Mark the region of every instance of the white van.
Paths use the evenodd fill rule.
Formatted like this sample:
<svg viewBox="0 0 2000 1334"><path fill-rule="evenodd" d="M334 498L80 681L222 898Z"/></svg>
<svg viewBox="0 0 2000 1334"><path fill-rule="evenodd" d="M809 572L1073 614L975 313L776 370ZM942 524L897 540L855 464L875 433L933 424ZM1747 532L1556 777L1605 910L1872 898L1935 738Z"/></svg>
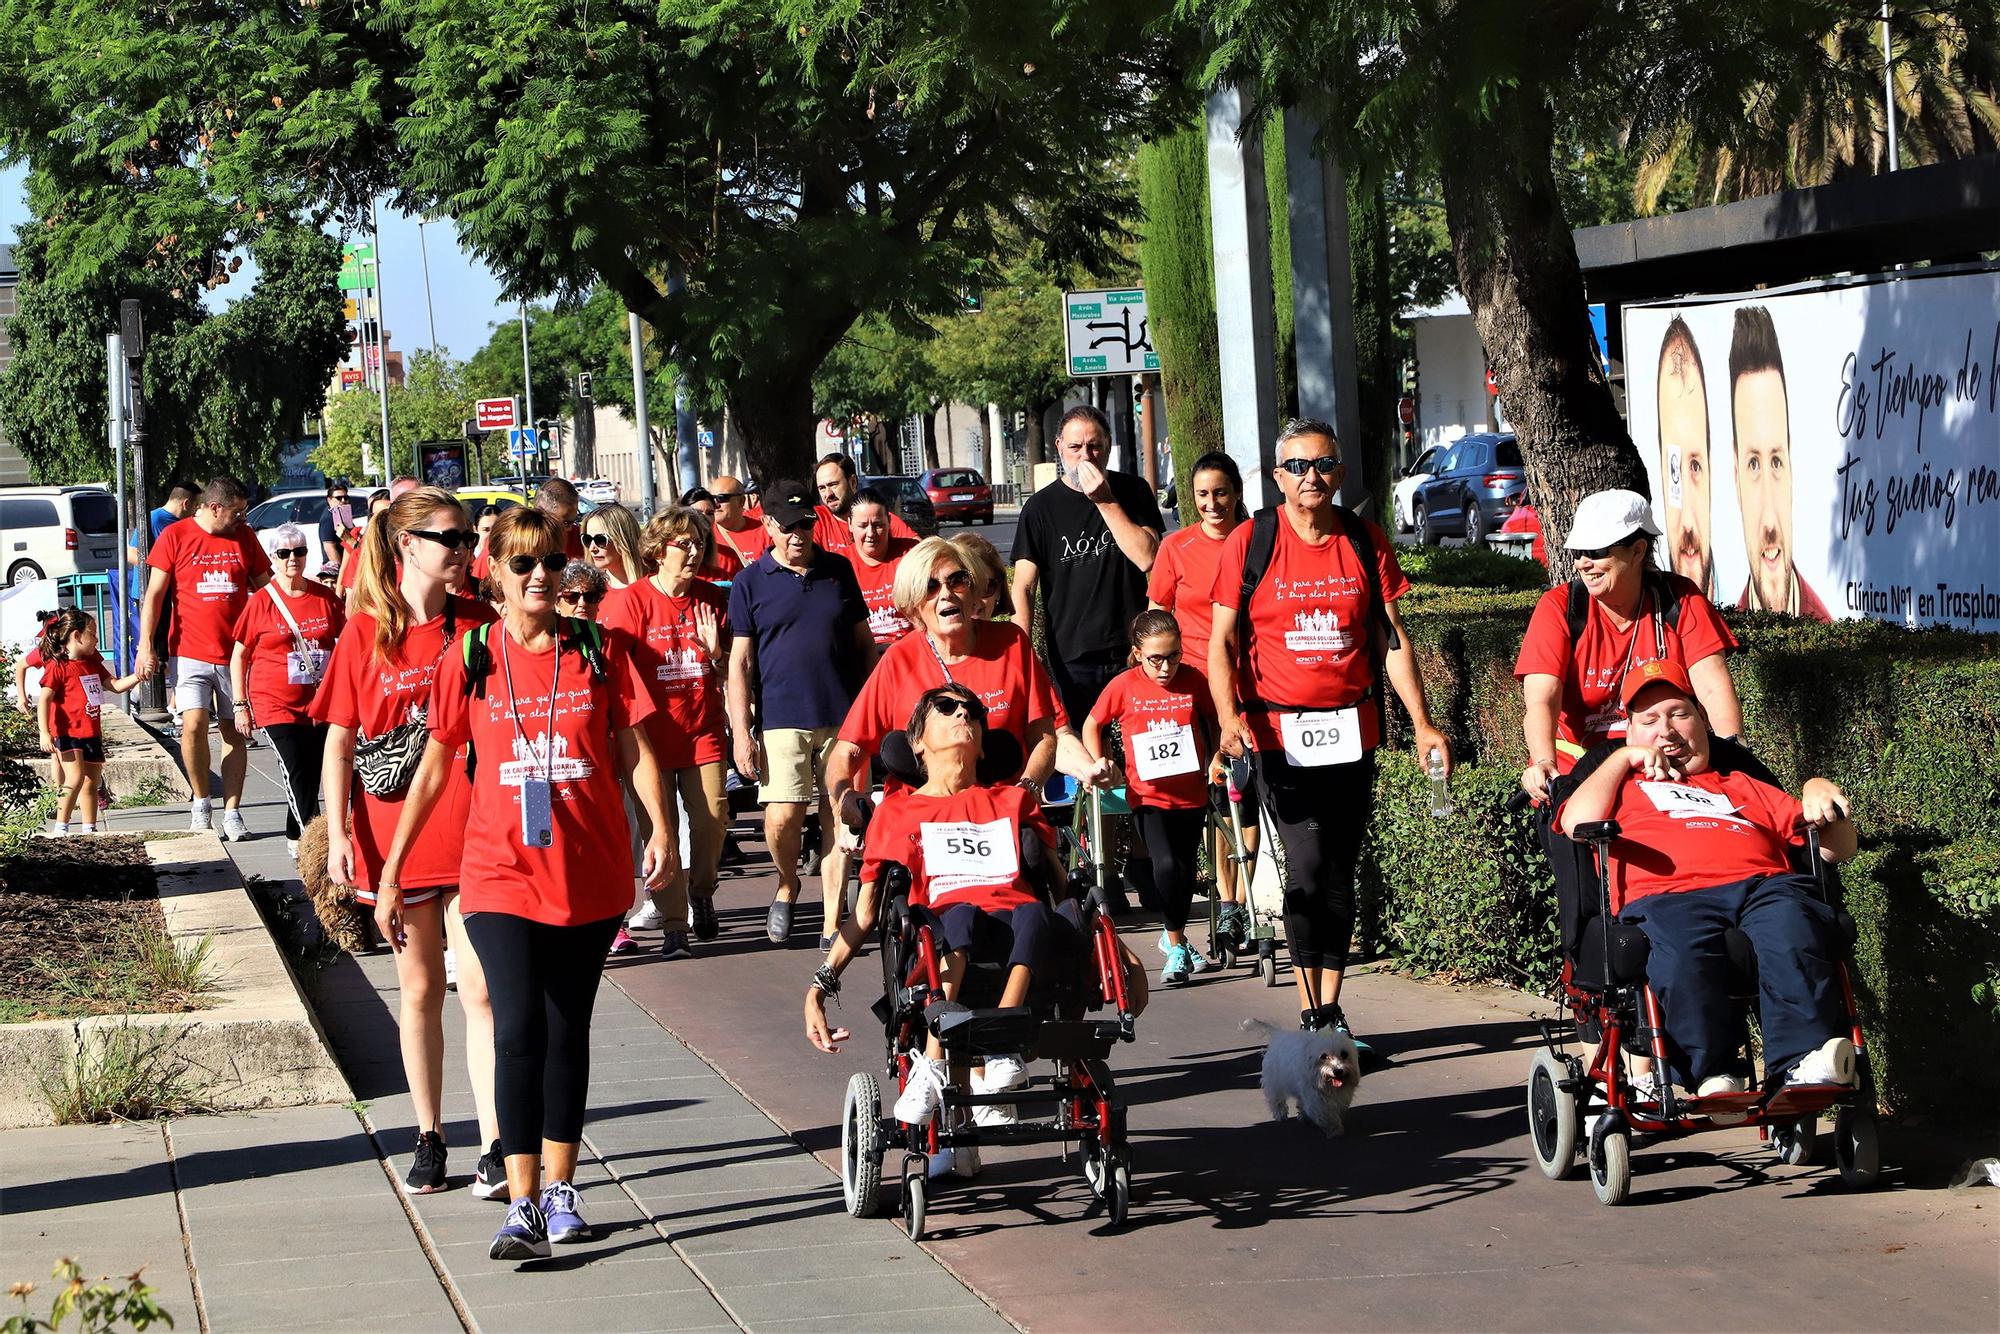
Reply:
<svg viewBox="0 0 2000 1334"><path fill-rule="evenodd" d="M117 562L116 504L111 492L99 486L29 486L0 488L0 571L9 585L76 574L115 573Z"/></svg>

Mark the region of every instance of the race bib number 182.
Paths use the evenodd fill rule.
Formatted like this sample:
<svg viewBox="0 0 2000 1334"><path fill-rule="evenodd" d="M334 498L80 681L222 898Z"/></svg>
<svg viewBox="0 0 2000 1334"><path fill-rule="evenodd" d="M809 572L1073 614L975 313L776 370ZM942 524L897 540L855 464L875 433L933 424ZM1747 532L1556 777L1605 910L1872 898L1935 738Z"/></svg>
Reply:
<svg viewBox="0 0 2000 1334"><path fill-rule="evenodd" d="M1282 748L1288 763L1296 767L1324 767L1358 761L1363 755L1358 707L1351 706L1340 710L1279 714L1279 725Z"/></svg>
<svg viewBox="0 0 2000 1334"><path fill-rule="evenodd" d="M1191 726L1186 724L1159 726L1134 734L1132 745L1136 774L1144 782L1156 782L1169 777L1197 771L1200 766Z"/></svg>

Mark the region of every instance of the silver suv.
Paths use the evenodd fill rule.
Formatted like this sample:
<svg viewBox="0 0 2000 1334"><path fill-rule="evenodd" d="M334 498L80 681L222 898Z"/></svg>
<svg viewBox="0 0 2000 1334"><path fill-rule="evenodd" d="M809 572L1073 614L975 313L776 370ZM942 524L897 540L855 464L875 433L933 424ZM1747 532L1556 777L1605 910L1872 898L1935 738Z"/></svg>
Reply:
<svg viewBox="0 0 2000 1334"><path fill-rule="evenodd" d="M117 557L116 507L112 494L98 486L29 486L0 488L0 569L9 585L76 574L115 572Z"/></svg>

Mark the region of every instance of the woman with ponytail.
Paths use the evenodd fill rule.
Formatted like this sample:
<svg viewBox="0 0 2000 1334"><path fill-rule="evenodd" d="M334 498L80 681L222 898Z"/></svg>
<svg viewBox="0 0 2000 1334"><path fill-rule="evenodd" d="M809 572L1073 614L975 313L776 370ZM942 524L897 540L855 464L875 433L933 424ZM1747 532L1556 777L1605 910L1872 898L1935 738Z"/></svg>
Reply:
<svg viewBox="0 0 2000 1334"><path fill-rule="evenodd" d="M312 708L313 718L328 725L322 781L328 820L328 870L333 882L355 885L357 901L373 908L397 960L402 1053L416 1121L417 1145L405 1186L413 1193L432 1193L447 1186L442 1100L446 936L458 965L457 985L466 1020L466 1044L481 1139L493 1151L481 1159L472 1190L482 1198L505 1198L493 1101L492 1015L477 957L468 945L456 899L470 791L461 764L440 802L447 814L391 881L381 874L426 740L432 683L442 662L460 651L458 639L495 616L484 603L449 593L477 539L458 500L442 489L418 486L371 519L361 546L353 612L338 640Z"/></svg>

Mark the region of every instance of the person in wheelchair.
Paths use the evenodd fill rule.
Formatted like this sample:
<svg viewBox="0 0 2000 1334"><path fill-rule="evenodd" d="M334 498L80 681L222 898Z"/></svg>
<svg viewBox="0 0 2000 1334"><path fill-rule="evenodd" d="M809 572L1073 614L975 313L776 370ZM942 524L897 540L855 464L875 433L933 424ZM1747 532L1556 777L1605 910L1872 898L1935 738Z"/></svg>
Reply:
<svg viewBox="0 0 2000 1334"><path fill-rule="evenodd" d="M1627 744L1594 752L1576 771L1577 784L1556 813L1561 829L1573 838L1594 821L1616 820L1619 832L1610 840L1612 912L1642 928L1650 946L1645 972L1662 1008L1675 1081L1705 1097L1744 1090L1736 1067L1740 1028L1728 991L1724 931L1733 926L1750 939L1756 958L1762 1043L1768 1084L1850 1084L1856 1063L1838 978L1839 935L1834 910L1816 895L1812 876L1795 871L1791 853L1804 845L1804 825L1819 827L1821 857L1835 863L1852 856L1857 842L1845 795L1825 778L1808 779L1800 799L1743 771L1719 771L1712 763L1710 727L1686 668L1673 660L1642 661L1627 673L1619 691L1630 720Z"/></svg>

